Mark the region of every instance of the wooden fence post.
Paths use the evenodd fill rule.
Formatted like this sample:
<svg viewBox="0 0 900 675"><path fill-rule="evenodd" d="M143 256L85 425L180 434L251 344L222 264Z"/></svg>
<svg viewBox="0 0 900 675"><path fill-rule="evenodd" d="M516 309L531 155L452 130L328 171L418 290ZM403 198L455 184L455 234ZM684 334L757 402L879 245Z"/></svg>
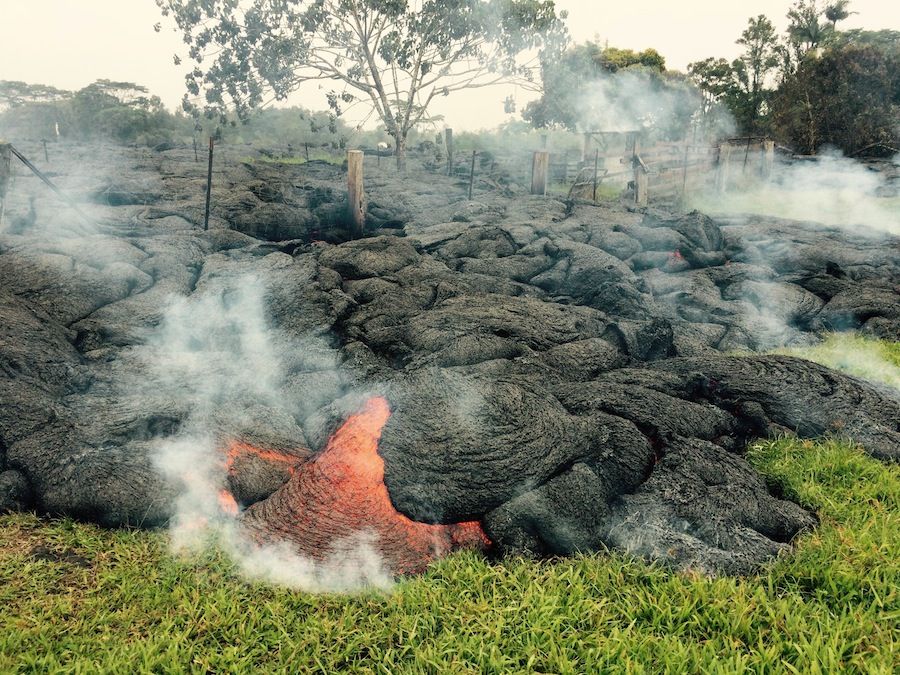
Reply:
<svg viewBox="0 0 900 675"><path fill-rule="evenodd" d="M544 150L534 152L533 158L532 177L531 193L538 195L545 195L547 191L550 153Z"/></svg>
<svg viewBox="0 0 900 675"><path fill-rule="evenodd" d="M364 162L364 152L359 150L350 150L347 154L348 176L348 201L353 231L353 235L359 237L363 234L365 222L365 202L363 166Z"/></svg>
<svg viewBox="0 0 900 675"><path fill-rule="evenodd" d="M599 158L599 148L597 148L595 152L594 164L593 181L593 201L597 201L598 180Z"/></svg>
<svg viewBox="0 0 900 675"><path fill-rule="evenodd" d="M686 186L687 182L688 168L689 154L690 146L686 144L685 146L683 158L683 172L682 181L681 196L681 200L684 201L686 196Z"/></svg>
<svg viewBox="0 0 900 675"><path fill-rule="evenodd" d="M47 141L46 139L42 139L43 149L45 157L45 163L49 163L49 157L47 145Z"/></svg>
<svg viewBox="0 0 900 675"><path fill-rule="evenodd" d="M649 185L648 174L642 164L640 162L635 168L634 181L635 179L635 201L638 206L647 206L649 201Z"/></svg>
<svg viewBox="0 0 900 675"><path fill-rule="evenodd" d="M449 176L453 174L453 132L452 128L447 128L445 131L445 143L447 155L447 164L448 168L447 172Z"/></svg>
<svg viewBox="0 0 900 675"><path fill-rule="evenodd" d="M766 139L764 142L764 158L762 172L764 179L769 179L771 176L774 168L775 152L775 140Z"/></svg>
<svg viewBox="0 0 900 675"><path fill-rule="evenodd" d="M716 180L716 184L718 192L722 193L726 192L729 179L730 167L730 160L732 152L732 145L727 141L723 141L719 147L719 153Z"/></svg>
<svg viewBox="0 0 900 675"><path fill-rule="evenodd" d="M468 198L471 202L473 196L475 169L476 158L477 152L473 149L472 153L470 173L470 177L468 193Z"/></svg>
<svg viewBox="0 0 900 675"><path fill-rule="evenodd" d="M746 146L742 168L742 174L746 173L749 154L752 142L752 137L748 137Z"/></svg>
<svg viewBox="0 0 900 675"><path fill-rule="evenodd" d="M199 162L198 149L197 140L195 136L193 139L193 147L195 158L195 162Z"/></svg>
<svg viewBox="0 0 900 675"><path fill-rule="evenodd" d="M632 159L633 167L633 177L635 196L635 202L637 206L647 206L649 201L648 187L649 188L648 172L640 156L640 141L639 136L635 133L632 149L633 155Z"/></svg>
<svg viewBox="0 0 900 675"><path fill-rule="evenodd" d="M0 140L0 225L2 225L3 215L7 199L7 193L11 171L11 154L10 145Z"/></svg>
<svg viewBox="0 0 900 675"><path fill-rule="evenodd" d="M309 146L308 141L304 143L305 156L305 160L308 164L310 160L309 150Z"/></svg>
<svg viewBox="0 0 900 675"><path fill-rule="evenodd" d="M204 231L208 230L210 213L211 197L212 173L213 167L214 145L214 137L210 135L209 142L208 169L206 191L205 213L204 222Z"/></svg>

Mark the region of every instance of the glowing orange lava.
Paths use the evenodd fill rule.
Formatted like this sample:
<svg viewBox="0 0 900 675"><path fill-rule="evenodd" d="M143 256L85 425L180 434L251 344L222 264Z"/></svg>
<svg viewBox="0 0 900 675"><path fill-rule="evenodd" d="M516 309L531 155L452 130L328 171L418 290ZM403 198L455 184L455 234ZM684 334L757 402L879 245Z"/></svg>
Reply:
<svg viewBox="0 0 900 675"><path fill-rule="evenodd" d="M244 523L263 540L289 540L304 555L320 558L328 554L336 542L364 531L376 534L375 545L392 572L401 574L421 572L433 560L457 548L485 549L491 544L477 521L445 525L432 525L413 521L395 510L384 482L384 461L377 452L382 430L391 415L386 398L374 397L368 401L360 412L350 416L329 440L324 449L317 457L299 467L290 480L268 499L252 506L245 514Z"/></svg>
<svg viewBox="0 0 900 675"><path fill-rule="evenodd" d="M270 450L261 449L246 443L238 441L232 441L225 452L225 467L228 473L232 473L235 469L235 463L240 459L246 457L255 457L269 463L282 466L292 476L297 466L303 460L297 456Z"/></svg>
<svg viewBox="0 0 900 675"><path fill-rule="evenodd" d="M233 495L227 490L224 489L219 491L218 496L218 503L221 510L224 513L231 516L236 516L239 512L239 506Z"/></svg>

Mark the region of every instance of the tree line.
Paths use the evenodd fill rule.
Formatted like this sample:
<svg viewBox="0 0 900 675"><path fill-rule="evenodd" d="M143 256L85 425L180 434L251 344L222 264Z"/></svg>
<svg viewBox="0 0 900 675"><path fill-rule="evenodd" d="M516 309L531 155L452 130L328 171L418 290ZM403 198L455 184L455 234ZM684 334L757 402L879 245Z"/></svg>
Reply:
<svg viewBox="0 0 900 675"><path fill-rule="evenodd" d="M848 155L891 156L900 151L900 31L838 30L838 23L850 16L849 0L840 0L824 5L818 0L797 0L788 12L788 29L780 36L770 19L763 15L752 17L737 42L744 52L732 61L712 57L689 64L689 75L703 93L707 107L724 106L732 115L740 135L772 135L800 153L813 154L828 146L839 149Z"/></svg>
<svg viewBox="0 0 900 675"><path fill-rule="evenodd" d="M68 91L41 84L32 84L16 81L0 81L0 129L13 138L50 139L61 138L83 140L103 139L115 142L154 145L190 137L194 122L189 116L168 112L159 97L149 93L147 88L131 82L118 82L101 79L77 91Z"/></svg>
<svg viewBox="0 0 900 675"><path fill-rule="evenodd" d="M344 145L360 129L350 130L340 119L347 110L360 107L381 124L378 134L392 138L398 165L402 166L409 139L442 121L433 112L434 102L458 91L511 82L540 94L521 114L534 127L588 131L642 131L664 139L715 138L727 135L771 135L800 153L812 154L831 145L852 156L896 154L900 137L900 31L839 30L839 24L851 15L849 0L795 0L787 13L788 29L781 35L766 15L752 16L737 42L743 52L734 60L712 57L691 63L685 73L668 70L663 56L654 49L636 51L592 43L572 44L568 37L565 12L558 12L552 0L335 0L243 0L156 0L163 14L182 35L192 61L181 111L171 114L145 88L133 83L100 80L76 92L17 82L0 82L0 130L31 125L29 137L107 138L121 142L150 144L188 140L199 131L228 123L233 137L263 142ZM262 111L311 80L322 84L328 113ZM506 99L507 112L515 112L515 100Z"/></svg>

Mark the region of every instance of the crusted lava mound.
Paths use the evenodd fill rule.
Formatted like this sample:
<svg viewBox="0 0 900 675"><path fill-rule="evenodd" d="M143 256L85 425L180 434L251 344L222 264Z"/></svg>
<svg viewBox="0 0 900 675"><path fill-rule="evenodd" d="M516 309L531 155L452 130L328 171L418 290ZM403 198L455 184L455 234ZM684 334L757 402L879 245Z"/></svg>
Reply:
<svg viewBox="0 0 900 675"><path fill-rule="evenodd" d="M374 397L367 401L360 412L352 414L329 440L321 454L299 468L294 476L269 498L250 507L242 520L245 528L259 544L291 542L299 553L314 559L327 555L337 544L350 540L362 531L375 536L373 544L390 570L396 573L421 572L433 560L456 548L486 549L490 544L477 521L444 525L427 524L415 521L398 512L392 503L384 482L384 463L377 451L383 427L390 415L389 403L382 397Z"/></svg>
<svg viewBox="0 0 900 675"><path fill-rule="evenodd" d="M31 508L113 524L163 525L184 501L172 467L192 474L199 448L211 448L206 479L256 542L285 540L311 558L362 529L375 534L378 549L395 572L416 571L458 546L540 556L614 548L679 566L718 572L746 572L788 547L795 534L815 525L815 515L776 494L742 457L749 441L780 432L815 437L834 432L858 442L876 458L895 461L900 451L900 405L896 394L797 358L758 355L775 346L816 343L822 331L848 329L900 339L900 259L896 238L762 218L713 220L698 213L647 212L492 193L468 203L452 179L431 174L370 175L370 196L382 215L366 239L337 244L317 240L328 213L321 196L339 192L342 176L336 167L315 167L276 195L237 163L229 197L209 233L197 230L192 161L167 153L154 168L138 163L133 169L158 181L144 199L104 203L95 229L70 227L51 201L36 199L34 220L0 235L0 509ZM280 212L290 212L289 241L260 241L231 229L266 221L265 236L277 240ZM10 219L29 207L11 203ZM98 186L82 185L86 202Z"/></svg>

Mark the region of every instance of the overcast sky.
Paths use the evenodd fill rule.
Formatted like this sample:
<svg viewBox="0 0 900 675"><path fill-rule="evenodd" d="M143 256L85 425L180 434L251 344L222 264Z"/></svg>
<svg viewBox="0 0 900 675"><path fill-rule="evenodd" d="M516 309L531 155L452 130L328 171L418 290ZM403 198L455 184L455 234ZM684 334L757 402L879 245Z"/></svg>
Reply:
<svg viewBox="0 0 900 675"><path fill-rule="evenodd" d="M185 46L162 17L153 0L0 0L0 78L47 84L66 89L78 89L99 78L139 82L161 97L169 107L177 107L183 93L183 76L188 60L176 68L172 56ZM559 0L556 7L569 12L569 30L576 42L597 38L614 46L637 49L655 47L666 59L669 68L684 70L689 62L712 56L735 57L740 50L734 43L751 15L766 14L781 30L787 24L785 16L791 0ZM509 85L492 89L464 92L440 101L441 107L435 111L445 115L448 124L460 130L492 127L508 118L502 111L502 100L508 95L515 95L521 108L528 95ZM900 0L852 0L851 9L859 12L840 25L844 28L900 29ZM312 109L326 109L323 91L313 87L291 101ZM162 19L164 31L155 33L153 25Z"/></svg>

